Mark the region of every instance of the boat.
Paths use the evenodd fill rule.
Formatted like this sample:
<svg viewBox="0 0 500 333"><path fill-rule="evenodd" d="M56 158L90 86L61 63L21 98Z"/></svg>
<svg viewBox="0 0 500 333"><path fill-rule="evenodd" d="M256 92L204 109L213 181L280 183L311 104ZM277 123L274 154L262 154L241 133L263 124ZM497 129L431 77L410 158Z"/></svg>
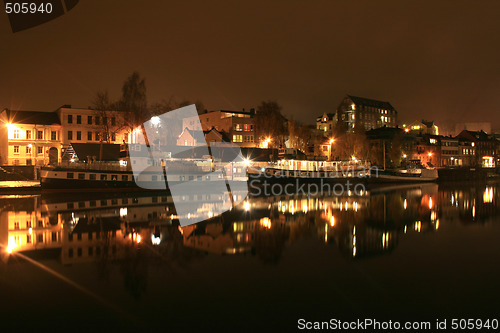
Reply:
<svg viewBox="0 0 500 333"><path fill-rule="evenodd" d="M371 170L370 166L366 163L358 161L316 161L288 159L283 159L274 163L270 163L265 167L257 168L249 168L248 176L250 180L256 180L263 183L343 183L349 181L353 183L362 183L370 176Z"/></svg>
<svg viewBox="0 0 500 333"><path fill-rule="evenodd" d="M412 168L410 169L388 170L379 170L372 172L368 181L370 183L405 183L428 182L432 182L437 181L438 177L438 169Z"/></svg>
<svg viewBox="0 0 500 333"><path fill-rule="evenodd" d="M243 166L232 164L230 168L224 168L216 169L223 172L214 172L214 163L209 159L184 159L175 161L174 165L168 163L145 167L141 173L135 173L128 163L116 162L73 162L52 166L42 167L40 173L41 190L55 190L59 189L70 190L98 189L103 190L135 189L162 190L179 183L194 182L200 186L213 186L215 182L240 181L246 181L246 171Z"/></svg>

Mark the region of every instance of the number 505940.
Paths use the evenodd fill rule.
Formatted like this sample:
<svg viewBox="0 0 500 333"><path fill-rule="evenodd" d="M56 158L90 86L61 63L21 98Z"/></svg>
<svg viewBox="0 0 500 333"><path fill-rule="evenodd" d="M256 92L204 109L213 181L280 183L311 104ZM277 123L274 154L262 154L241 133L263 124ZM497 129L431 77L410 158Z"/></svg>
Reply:
<svg viewBox="0 0 500 333"><path fill-rule="evenodd" d="M14 13L15 14L25 14L32 13L30 14L39 13L45 13L50 14L53 9L51 2L43 3L37 5L36 3L16 2L6 2L5 5L5 12L8 14Z"/></svg>
<svg viewBox="0 0 500 333"><path fill-rule="evenodd" d="M474 330L483 329L490 329L497 330L499 326L499 323L497 319L489 319L485 320L479 319L452 319L451 324L451 329L455 330L460 329L460 330L469 329L476 329Z"/></svg>

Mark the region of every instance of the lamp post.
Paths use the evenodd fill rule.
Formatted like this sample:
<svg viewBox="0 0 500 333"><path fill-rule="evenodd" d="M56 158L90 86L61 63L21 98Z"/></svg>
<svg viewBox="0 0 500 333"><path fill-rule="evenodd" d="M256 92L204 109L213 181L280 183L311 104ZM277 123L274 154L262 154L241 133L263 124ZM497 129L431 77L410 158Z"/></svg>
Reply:
<svg viewBox="0 0 500 333"><path fill-rule="evenodd" d="M329 153L328 160L331 161L332 159L332 146L335 141L335 139L331 138L329 141Z"/></svg>

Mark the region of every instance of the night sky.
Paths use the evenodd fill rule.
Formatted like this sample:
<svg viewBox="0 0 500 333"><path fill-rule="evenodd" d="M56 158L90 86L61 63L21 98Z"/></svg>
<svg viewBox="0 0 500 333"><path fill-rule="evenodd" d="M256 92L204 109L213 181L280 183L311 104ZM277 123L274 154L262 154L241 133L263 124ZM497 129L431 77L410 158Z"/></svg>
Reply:
<svg viewBox="0 0 500 333"><path fill-rule="evenodd" d="M50 111L65 103L78 107L87 107L98 89L108 89L113 98L119 98L122 81L135 70L146 78L149 102L156 102L173 96L178 99L202 100L208 109L236 109L256 107L262 100L275 99L281 104L286 115L313 124L316 116L326 112L334 112L344 95L348 94L389 101L399 112L400 123L424 118L436 121L441 128L451 127L456 121L491 121L493 128L500 129L500 19L500 1L217 1L118 1L84 0L63 16L40 26L13 34L6 13L0 12L0 108Z"/></svg>

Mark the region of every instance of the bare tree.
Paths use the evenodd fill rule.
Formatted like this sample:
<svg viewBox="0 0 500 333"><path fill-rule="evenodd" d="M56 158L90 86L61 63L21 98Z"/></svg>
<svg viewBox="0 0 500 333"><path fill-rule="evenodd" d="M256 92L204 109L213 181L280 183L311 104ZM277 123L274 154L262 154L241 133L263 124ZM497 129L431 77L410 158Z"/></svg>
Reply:
<svg viewBox="0 0 500 333"><path fill-rule="evenodd" d="M283 146L284 138L287 133L286 125L287 119L281 114L282 107L275 101L270 100L268 101L264 101L258 106L255 118L255 126L257 142L261 142L270 137L271 141L270 146L275 147Z"/></svg>

